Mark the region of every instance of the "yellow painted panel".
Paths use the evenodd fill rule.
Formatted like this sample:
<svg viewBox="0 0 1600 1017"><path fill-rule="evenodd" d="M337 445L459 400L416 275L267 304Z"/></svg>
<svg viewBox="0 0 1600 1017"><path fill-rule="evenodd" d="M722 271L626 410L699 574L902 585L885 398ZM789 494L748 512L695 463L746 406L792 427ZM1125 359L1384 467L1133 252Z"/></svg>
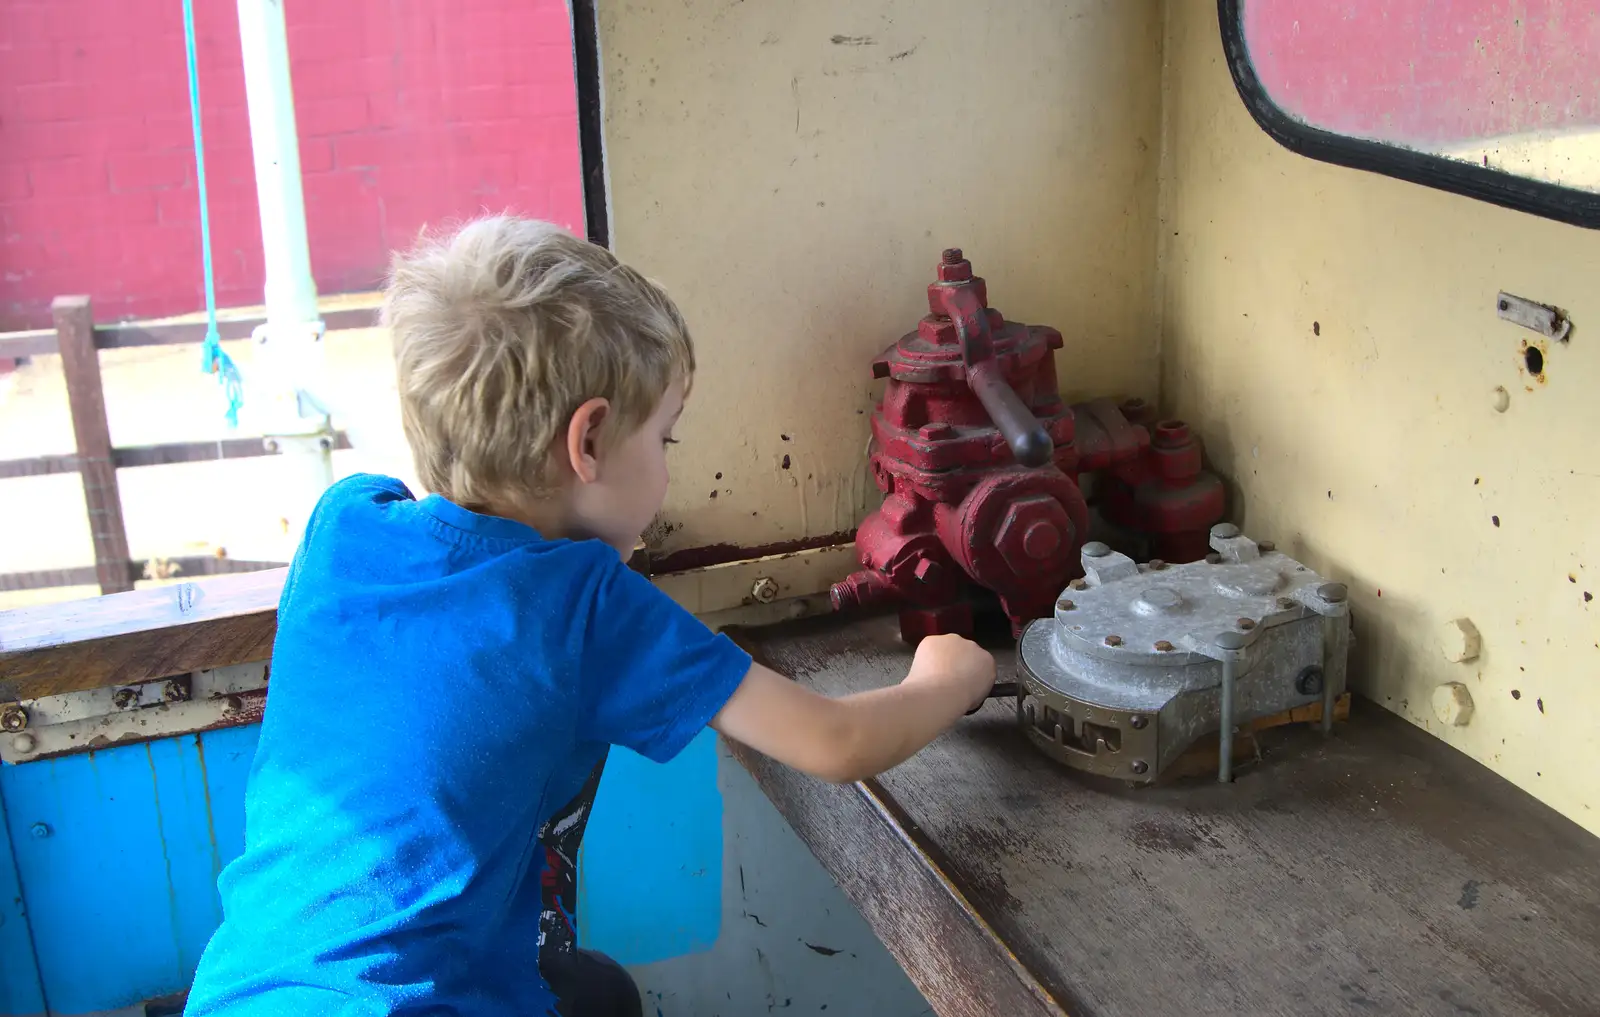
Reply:
<svg viewBox="0 0 1600 1017"><path fill-rule="evenodd" d="M1065 335L1061 377L1069 395L1154 395L1157 140L1160 128L1160 5L1154 0L819 0L802 4L685 0L602 0L600 11L605 140L614 249L673 291L695 332L700 370L676 451L665 549L728 543L746 547L847 531L879 498L865 471L867 419L875 394L869 361L926 313L925 290L942 247L961 246L990 283L991 302L1015 320L1056 326Z"/></svg>
<svg viewBox="0 0 1600 1017"><path fill-rule="evenodd" d="M1168 4L1161 236L1162 400L1198 425L1217 469L1235 482L1231 508L1252 535L1270 538L1317 569L1352 584L1359 689L1473 756L1590 829L1600 834L1600 601L1600 453L1600 234L1383 177L1313 162L1282 149L1257 128L1240 103L1223 61L1214 4L1182 0ZM1545 345L1545 378L1528 376L1523 343L1538 336L1496 319L1495 296L1501 289L1570 310L1576 329L1569 345ZM1447 725L1434 713L1434 689L1446 682L1462 682L1474 702L1467 725ZM1450 621L1469 618L1481 636L1481 656L1460 664L1446 660ZM1494 389L1510 394L1506 412L1496 412Z"/></svg>

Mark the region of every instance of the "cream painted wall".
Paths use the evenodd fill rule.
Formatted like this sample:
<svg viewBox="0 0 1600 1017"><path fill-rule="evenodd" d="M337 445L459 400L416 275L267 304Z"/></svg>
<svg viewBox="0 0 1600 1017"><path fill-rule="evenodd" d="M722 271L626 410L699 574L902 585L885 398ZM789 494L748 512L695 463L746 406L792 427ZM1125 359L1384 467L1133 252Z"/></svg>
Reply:
<svg viewBox="0 0 1600 1017"><path fill-rule="evenodd" d="M1364 693L1475 757L1591 830L1600 833L1600 604L1586 594L1600 595L1600 392L1600 235L1407 183L1314 162L1283 150L1256 127L1238 98L1224 63L1213 2L1175 0L1168 5L1161 229L1162 377L1164 403L1198 424L1216 468L1235 482L1233 511L1246 528L1352 585L1358 638L1356 677ZM1566 308L1577 326L1570 345L1547 348L1545 382L1532 381L1523 368L1522 343L1534 335L1496 319L1493 299L1501 289ZM1437 642L1443 623L1469 617L1482 632L1483 656L1470 664L1447 663ZM1445 728L1432 714L1431 690L1446 680L1466 683L1476 704L1469 726ZM1496 413L1490 393L1499 385L1511 392L1508 412Z"/></svg>
<svg viewBox="0 0 1600 1017"><path fill-rule="evenodd" d="M1015 321L1054 325L1065 335L1061 377L1069 395L1154 395L1156 342L1154 269L1161 16L1158 0L825 0L796 4L701 0L604 0L599 6L606 153L614 249L671 289L695 330L700 369L676 453L666 549L721 543L759 545L850 530L879 496L865 473L866 417L876 393L869 361L926 312L924 291L943 246L961 246L990 283L990 300Z"/></svg>

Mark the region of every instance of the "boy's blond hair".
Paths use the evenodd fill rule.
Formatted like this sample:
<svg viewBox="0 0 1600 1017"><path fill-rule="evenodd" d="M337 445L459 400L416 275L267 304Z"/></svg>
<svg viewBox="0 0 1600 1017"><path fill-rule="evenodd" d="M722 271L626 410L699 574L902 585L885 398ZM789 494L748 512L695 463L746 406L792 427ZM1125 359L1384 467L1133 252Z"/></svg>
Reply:
<svg viewBox="0 0 1600 1017"><path fill-rule="evenodd" d="M631 435L651 415L674 380L689 381L694 369L692 342L680 312L663 290L605 250L546 222L501 215L477 219L448 234L423 238L411 251L394 257L381 317L393 336L403 425L422 485L458 503L475 508L547 495L555 479L548 472L549 452L564 439L572 415L587 399L605 397L612 407L599 436L606 445Z"/></svg>

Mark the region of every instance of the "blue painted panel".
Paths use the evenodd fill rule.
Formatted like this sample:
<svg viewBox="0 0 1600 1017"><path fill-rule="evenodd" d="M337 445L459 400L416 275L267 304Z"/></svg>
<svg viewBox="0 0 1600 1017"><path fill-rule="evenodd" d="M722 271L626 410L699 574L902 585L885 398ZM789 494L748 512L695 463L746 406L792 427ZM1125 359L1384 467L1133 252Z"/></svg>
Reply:
<svg viewBox="0 0 1600 1017"><path fill-rule="evenodd" d="M710 949L717 942L722 916L723 805L717 782L717 745L714 731L703 731L676 760L659 766L623 749L611 753L582 847L578 896L580 943L611 955L624 965L644 964Z"/></svg>
<svg viewBox="0 0 1600 1017"><path fill-rule="evenodd" d="M243 848L243 788L259 729L250 726L2 769L0 781L46 999L56 1014L88 1013L125 1006L187 987L200 954L221 916L215 885L216 872ZM42 823L49 836L36 837L30 832Z"/></svg>
<svg viewBox="0 0 1600 1017"><path fill-rule="evenodd" d="M14 1017L44 1013L44 1000L38 974L38 970L10 840L4 825L4 797L0 794L0 1017Z"/></svg>

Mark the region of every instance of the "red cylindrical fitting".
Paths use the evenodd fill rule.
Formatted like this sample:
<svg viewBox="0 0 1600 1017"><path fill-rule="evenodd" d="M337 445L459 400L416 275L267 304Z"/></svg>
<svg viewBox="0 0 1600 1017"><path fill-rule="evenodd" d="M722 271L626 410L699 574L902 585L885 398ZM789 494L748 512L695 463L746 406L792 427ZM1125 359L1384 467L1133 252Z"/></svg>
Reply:
<svg viewBox="0 0 1600 1017"><path fill-rule="evenodd" d="M1199 474L1202 468L1202 451L1199 444L1193 437L1186 423L1179 420L1166 420L1155 425L1149 456L1156 475L1168 486L1183 486Z"/></svg>

